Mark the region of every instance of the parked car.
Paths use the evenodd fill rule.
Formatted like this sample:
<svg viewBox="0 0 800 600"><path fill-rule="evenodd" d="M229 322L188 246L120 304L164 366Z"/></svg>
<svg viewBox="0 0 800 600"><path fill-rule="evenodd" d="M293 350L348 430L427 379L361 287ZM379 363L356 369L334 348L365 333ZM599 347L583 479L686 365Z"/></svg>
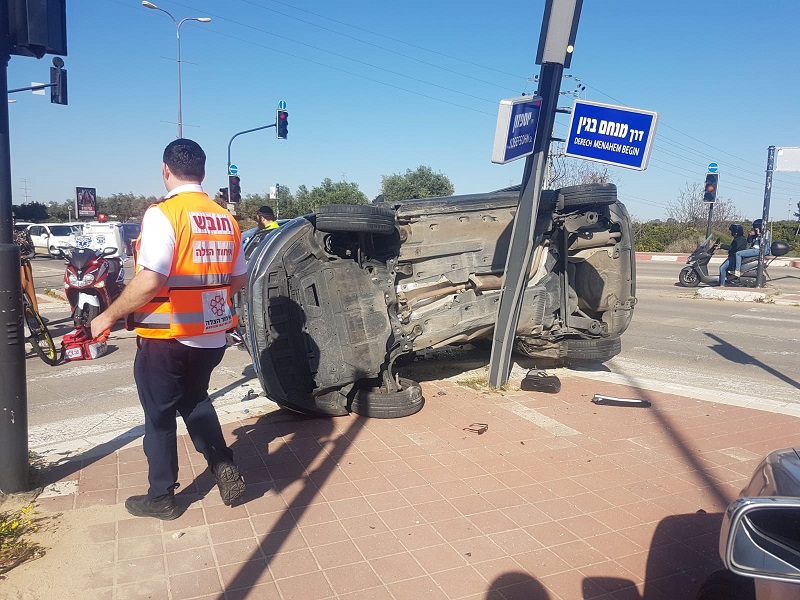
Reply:
<svg viewBox="0 0 800 600"><path fill-rule="evenodd" d="M44 254L48 254L53 258L58 258L57 248L75 245L77 236L81 234L82 228L80 223L46 223L44 224L32 224L28 226L28 231L36 251Z"/></svg>
<svg viewBox="0 0 800 600"><path fill-rule="evenodd" d="M800 598L800 449L790 448L773 452L766 457L755 471L749 483L725 512L720 534L719 551L725 568L710 575L699 591L697 600L787 600Z"/></svg>
<svg viewBox="0 0 800 600"><path fill-rule="evenodd" d="M138 238L141 232L141 223L126 222L120 224L123 240L126 246L126 251L128 256L133 256L133 251L135 242Z"/></svg>
<svg viewBox="0 0 800 600"><path fill-rule="evenodd" d="M248 259L248 277L241 314L246 330L245 339L265 394L280 405L305 414L342 415L352 412L372 417L399 417L418 411L423 401L418 383L395 376L394 369L399 357L422 349L491 341L520 187L490 193L364 205L329 205L314 214L291 220L262 241ZM615 185L595 184L543 191L536 226L535 250L517 331L516 350L527 356L566 360L606 360L621 352L620 337L630 322L635 302L635 263L630 219L624 206L617 201Z"/></svg>

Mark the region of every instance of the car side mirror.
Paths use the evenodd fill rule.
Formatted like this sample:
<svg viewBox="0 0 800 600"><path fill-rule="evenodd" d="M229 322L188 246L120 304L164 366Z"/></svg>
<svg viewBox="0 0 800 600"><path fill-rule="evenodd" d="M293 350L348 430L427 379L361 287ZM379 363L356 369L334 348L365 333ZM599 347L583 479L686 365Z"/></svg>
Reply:
<svg viewBox="0 0 800 600"><path fill-rule="evenodd" d="M720 538L720 554L726 567L734 573L748 577L800 583L800 499L788 497L760 497L756 498L742 498L730 504L725 515Z"/></svg>

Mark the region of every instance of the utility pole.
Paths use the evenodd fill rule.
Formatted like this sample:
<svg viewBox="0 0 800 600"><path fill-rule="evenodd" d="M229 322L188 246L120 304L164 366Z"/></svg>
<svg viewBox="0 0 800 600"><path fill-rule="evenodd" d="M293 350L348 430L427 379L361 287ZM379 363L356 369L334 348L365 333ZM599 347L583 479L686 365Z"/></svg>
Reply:
<svg viewBox="0 0 800 600"><path fill-rule="evenodd" d="M26 204L29 200L29 196L28 185L30 181L29 179L24 178L20 181L22 181L22 188Z"/></svg>
<svg viewBox="0 0 800 600"><path fill-rule="evenodd" d="M5 338L0 345L0 379L3 388L0 392L0 492L5 494L25 491L29 488L28 469L28 422L22 298L20 272L20 251L13 239L12 226L12 188L8 102L8 67L11 51L9 35L9 0L0 0L0 322Z"/></svg>
<svg viewBox="0 0 800 600"><path fill-rule="evenodd" d="M768 223L772 183L773 174L775 162L775 146L769 146L768 151L768 158L767 165L762 220L762 232L768 231ZM765 249L766 244L760 244L757 272L756 277L756 288L763 288L765 283L764 265Z"/></svg>

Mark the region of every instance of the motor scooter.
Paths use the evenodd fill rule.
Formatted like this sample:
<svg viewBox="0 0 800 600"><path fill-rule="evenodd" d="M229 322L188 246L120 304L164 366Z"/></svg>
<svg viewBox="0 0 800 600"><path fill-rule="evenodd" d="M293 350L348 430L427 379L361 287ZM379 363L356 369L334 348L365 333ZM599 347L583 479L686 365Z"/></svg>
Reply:
<svg viewBox="0 0 800 600"><path fill-rule="evenodd" d="M679 273L679 285L686 287L695 287L701 283L713 286L719 285L719 275L709 275L708 265L715 251L719 246L719 238L712 243L710 234L688 258L685 266ZM736 287L755 287L756 283L758 263L758 256L744 258L741 267L741 275L737 278L734 273L734 265L729 265L725 285ZM767 268L776 257L786 255L790 248L786 242L776 241L770 245L770 258L764 263L764 272L765 280L769 278Z"/></svg>
<svg viewBox="0 0 800 600"><path fill-rule="evenodd" d="M64 278L64 290L71 307L74 326L78 329L89 326L92 320L107 308L121 293L124 288L125 271L119 258L107 258L117 252L117 248L109 247L98 250L82 247L69 246L60 249L60 253L67 263Z"/></svg>

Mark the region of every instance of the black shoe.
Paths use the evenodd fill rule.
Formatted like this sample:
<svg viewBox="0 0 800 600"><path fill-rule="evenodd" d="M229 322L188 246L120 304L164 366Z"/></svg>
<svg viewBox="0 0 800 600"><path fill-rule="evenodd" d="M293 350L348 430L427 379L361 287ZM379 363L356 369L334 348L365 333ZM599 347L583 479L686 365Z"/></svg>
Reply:
<svg viewBox="0 0 800 600"><path fill-rule="evenodd" d="M222 460L212 465L211 470L216 480L223 503L228 507L243 494L245 490L245 483L237 467L232 461L226 460Z"/></svg>
<svg viewBox="0 0 800 600"><path fill-rule="evenodd" d="M179 517L183 513L177 505L173 496L166 496L156 500L150 498L146 495L140 496L133 496L126 499L125 504L126 509L131 515L139 517L153 517L162 520L173 520Z"/></svg>

